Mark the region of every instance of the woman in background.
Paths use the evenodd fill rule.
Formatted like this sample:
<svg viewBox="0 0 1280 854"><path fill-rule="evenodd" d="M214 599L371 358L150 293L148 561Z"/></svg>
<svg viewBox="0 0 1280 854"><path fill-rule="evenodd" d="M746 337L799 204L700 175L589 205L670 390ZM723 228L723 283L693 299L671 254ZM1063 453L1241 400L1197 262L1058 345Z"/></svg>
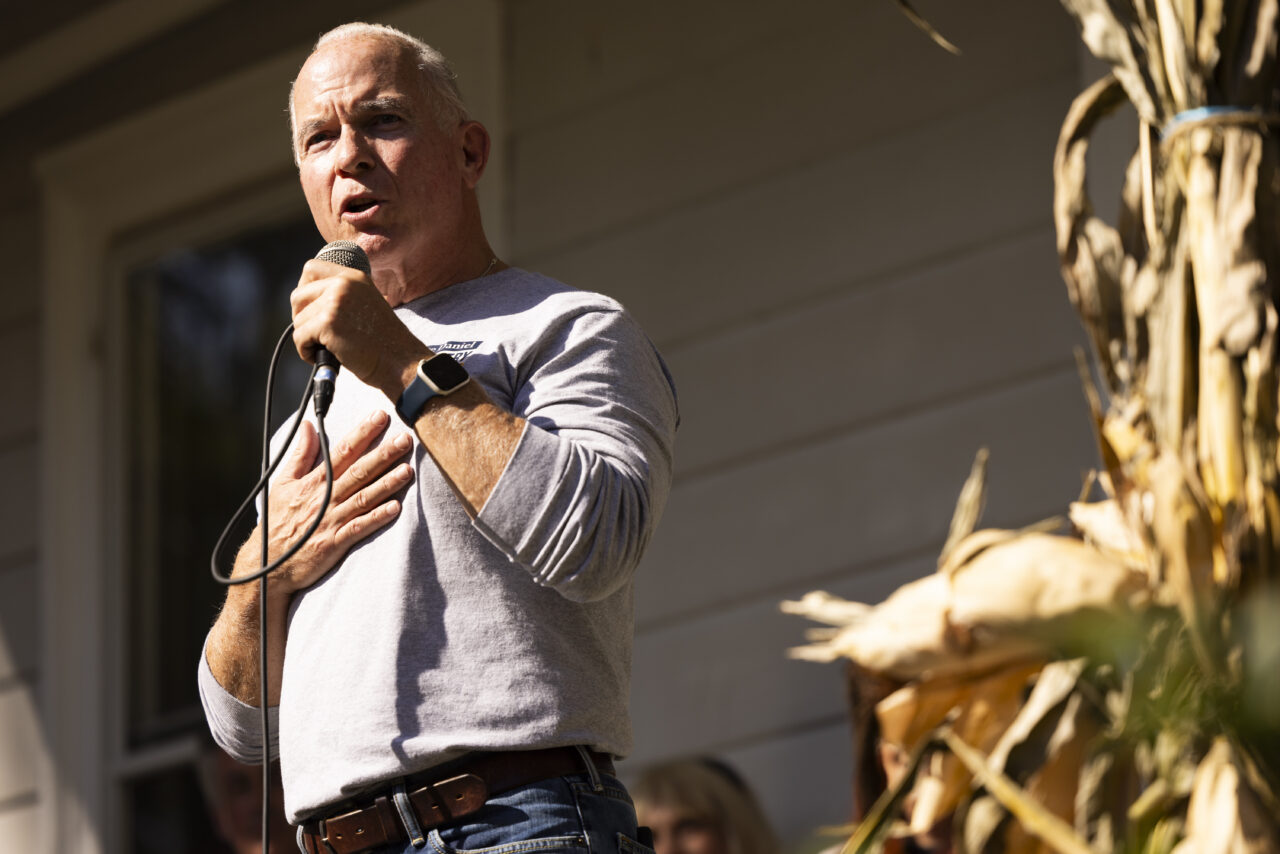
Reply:
<svg viewBox="0 0 1280 854"><path fill-rule="evenodd" d="M689 758L654 765L642 773L632 789L640 824L652 829L655 854L778 854L780 845L751 789L737 772L720 760L708 758Z"/></svg>

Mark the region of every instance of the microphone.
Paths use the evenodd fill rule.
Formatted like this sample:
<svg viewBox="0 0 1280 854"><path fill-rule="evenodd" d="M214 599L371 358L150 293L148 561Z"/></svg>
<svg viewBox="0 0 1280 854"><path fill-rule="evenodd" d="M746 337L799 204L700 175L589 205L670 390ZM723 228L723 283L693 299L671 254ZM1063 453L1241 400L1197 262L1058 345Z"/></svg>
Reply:
<svg viewBox="0 0 1280 854"><path fill-rule="evenodd" d="M317 414L322 418L326 415L333 398L335 380L341 365L329 350L323 347L318 347L315 354L315 361L317 366L313 399ZM316 259L326 261L361 271L367 275L371 275L371 267L367 254L356 242L344 240L329 242L316 254Z"/></svg>

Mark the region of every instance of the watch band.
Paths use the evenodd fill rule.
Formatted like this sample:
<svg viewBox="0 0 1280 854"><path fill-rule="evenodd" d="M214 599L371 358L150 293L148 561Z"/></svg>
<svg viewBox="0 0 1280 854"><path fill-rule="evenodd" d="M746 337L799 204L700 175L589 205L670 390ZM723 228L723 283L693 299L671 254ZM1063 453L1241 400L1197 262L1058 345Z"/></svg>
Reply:
<svg viewBox="0 0 1280 854"><path fill-rule="evenodd" d="M436 396L447 396L467 384L471 378L464 367L448 354L438 354L420 362L415 376L396 402L396 411L403 421L411 427L430 399Z"/></svg>

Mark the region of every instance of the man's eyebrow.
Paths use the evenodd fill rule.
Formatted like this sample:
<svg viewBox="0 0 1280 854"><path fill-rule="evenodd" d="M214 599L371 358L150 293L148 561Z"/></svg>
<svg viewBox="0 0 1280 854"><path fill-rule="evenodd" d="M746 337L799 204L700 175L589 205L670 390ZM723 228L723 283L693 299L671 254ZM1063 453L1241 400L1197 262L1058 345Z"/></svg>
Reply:
<svg viewBox="0 0 1280 854"><path fill-rule="evenodd" d="M313 118L300 123L297 128L295 138L295 145L302 143L310 137L312 133L322 128L328 124L328 120L321 118Z"/></svg>
<svg viewBox="0 0 1280 854"><path fill-rule="evenodd" d="M355 115L362 116L385 112L394 112L407 113L410 109L410 99L398 96L386 96L363 100L356 103L352 111ZM331 119L327 117L318 117L302 121L298 126L296 134L295 144L301 143L308 139L313 133L329 124Z"/></svg>
<svg viewBox="0 0 1280 854"><path fill-rule="evenodd" d="M410 99L399 96L386 96L359 101L352 112L365 115L372 113L389 112L408 112L410 108Z"/></svg>

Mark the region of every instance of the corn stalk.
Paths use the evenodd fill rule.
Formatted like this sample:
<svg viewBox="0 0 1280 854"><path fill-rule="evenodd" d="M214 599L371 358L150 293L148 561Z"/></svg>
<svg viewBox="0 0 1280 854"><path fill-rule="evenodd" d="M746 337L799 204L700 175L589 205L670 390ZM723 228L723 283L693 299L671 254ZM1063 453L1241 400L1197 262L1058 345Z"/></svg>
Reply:
<svg viewBox="0 0 1280 854"><path fill-rule="evenodd" d="M1111 71L1074 100L1062 127L1054 159L1054 217L1062 274L1091 344L1093 368L1082 371L1100 454L1096 493L1069 505L1069 530L977 531L985 454L966 483L936 575L906 585L875 608L815 592L783 609L830 624L792 654L813 660L850 659L860 717L872 720L861 758L881 766L885 792L848 850L892 850L901 836L933 850L1004 851L1280 852L1280 644L1280 380L1275 365L1280 286L1280 91L1277 79L1280 0L1062 0L1089 48ZM1120 108L1136 111L1140 127L1114 226L1097 216L1086 189L1086 154L1098 123ZM895 1L940 44L945 41L902 0Z"/></svg>

